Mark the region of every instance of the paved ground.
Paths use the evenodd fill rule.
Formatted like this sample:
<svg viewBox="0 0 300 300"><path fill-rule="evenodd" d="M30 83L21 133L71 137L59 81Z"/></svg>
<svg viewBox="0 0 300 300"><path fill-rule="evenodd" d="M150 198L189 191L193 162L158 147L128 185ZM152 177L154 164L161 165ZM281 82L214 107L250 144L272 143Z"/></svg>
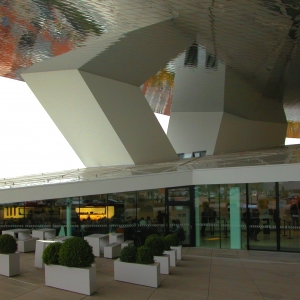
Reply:
<svg viewBox="0 0 300 300"><path fill-rule="evenodd" d="M97 283L99 288L93 296L86 296L44 286L44 270L34 268L34 253L21 254L21 274L11 278L0 276L0 299L33 300L54 300L59 299L63 300L92 299L110 299L119 300L123 299L138 300L148 299L153 300L237 300L287 300L300 299L300 254L235 250L226 250L195 248L184 248L183 260L178 262L176 267L171 268L171 274L163 277L161 285L157 289L114 281L113 276L113 260L101 258L96 258L97 270Z"/></svg>

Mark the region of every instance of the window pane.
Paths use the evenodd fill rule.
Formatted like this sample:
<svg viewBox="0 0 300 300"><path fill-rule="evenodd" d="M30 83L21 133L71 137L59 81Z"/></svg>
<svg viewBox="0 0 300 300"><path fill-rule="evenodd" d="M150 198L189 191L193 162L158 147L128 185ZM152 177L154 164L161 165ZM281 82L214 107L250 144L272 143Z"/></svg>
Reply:
<svg viewBox="0 0 300 300"><path fill-rule="evenodd" d="M281 231L280 240L280 246L282 251L295 251L299 252L300 233L299 220L300 198L300 182L286 182L284 183L279 183L279 207L280 227Z"/></svg>
<svg viewBox="0 0 300 300"><path fill-rule="evenodd" d="M277 235L276 224L274 216L275 216L274 212L276 208L275 183L253 183L249 185L249 217L248 215L249 223L249 245L250 249L265 250L277 250Z"/></svg>

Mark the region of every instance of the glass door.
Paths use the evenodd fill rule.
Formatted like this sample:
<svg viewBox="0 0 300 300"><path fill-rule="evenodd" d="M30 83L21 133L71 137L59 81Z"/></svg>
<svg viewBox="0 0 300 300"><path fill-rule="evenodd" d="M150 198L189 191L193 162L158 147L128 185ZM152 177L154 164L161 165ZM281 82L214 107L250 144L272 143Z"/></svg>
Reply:
<svg viewBox="0 0 300 300"><path fill-rule="evenodd" d="M188 246L194 245L194 221L193 217L194 213L193 210L194 188L189 186L187 187L181 187L166 189L166 217L166 233L172 233L176 234L180 241L180 244Z"/></svg>
<svg viewBox="0 0 300 300"><path fill-rule="evenodd" d="M278 216L278 222L280 225L280 234L279 238L280 244L280 250L283 251L299 252L300 238L299 214L300 210L300 186L299 182L283 182L278 184L278 197L279 203Z"/></svg>
<svg viewBox="0 0 300 300"><path fill-rule="evenodd" d="M248 226L248 232L249 250L278 250L278 230L276 222L277 222L276 216L277 216L276 194L275 183L252 183L248 185L248 207L247 211L248 215L244 218Z"/></svg>

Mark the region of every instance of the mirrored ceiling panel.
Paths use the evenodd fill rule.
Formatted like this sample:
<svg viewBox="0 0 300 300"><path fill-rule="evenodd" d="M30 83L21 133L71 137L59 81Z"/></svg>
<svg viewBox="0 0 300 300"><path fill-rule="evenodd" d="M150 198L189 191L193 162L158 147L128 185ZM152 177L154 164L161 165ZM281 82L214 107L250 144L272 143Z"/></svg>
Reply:
<svg viewBox="0 0 300 300"><path fill-rule="evenodd" d="M130 33L155 24L169 21L178 32L191 40L182 51L178 51L177 55L185 51L184 67L198 69L197 47L207 50L207 67L213 72L218 70L218 62L221 62L256 87L263 97L273 99L283 103L288 120L294 124L300 121L300 59L299 47L300 1L296 0L233 0L229 1L219 0L133 0L129 1L117 0L0 0L0 47L1 51L0 62L0 76L21 80L21 73L50 58L72 53L85 53L86 61L79 55L69 56L69 67L73 65L79 68L103 52L107 51L122 39L129 39ZM175 68L169 68L176 57L172 52L169 64L161 65L142 86L145 95L154 111L169 115L171 103L175 72ZM179 39L170 31L170 27L161 28L160 38L155 39L156 33L143 45L147 51L162 41L171 39L168 44L178 48ZM49 64L56 66L54 61ZM86 55L90 51L93 55ZM150 59L147 65L151 65Z"/></svg>

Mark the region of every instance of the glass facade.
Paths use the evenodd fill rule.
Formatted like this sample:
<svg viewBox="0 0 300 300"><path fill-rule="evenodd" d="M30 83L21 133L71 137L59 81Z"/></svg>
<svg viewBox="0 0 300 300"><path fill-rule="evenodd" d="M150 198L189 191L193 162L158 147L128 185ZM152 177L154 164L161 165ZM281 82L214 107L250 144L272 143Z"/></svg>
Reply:
<svg viewBox="0 0 300 300"><path fill-rule="evenodd" d="M195 208L196 230L196 246L215 248L239 249L246 248L243 234L242 233L243 227L241 223L241 216L243 207L245 204L245 191L246 185L244 184L234 185L203 185L195 187Z"/></svg>
<svg viewBox="0 0 300 300"><path fill-rule="evenodd" d="M167 218L166 220L167 224L167 230L170 234L170 232L176 233L182 245L192 245L194 237L193 223L192 208L194 188L192 187L178 187L174 188L166 189L167 201L166 200Z"/></svg>
<svg viewBox="0 0 300 300"><path fill-rule="evenodd" d="M46 200L1 204L0 209L0 222L2 230L19 227L34 229L45 227L55 228L58 236L70 235L75 236L85 236L95 233L106 233L115 232L124 233L125 240L134 240L136 245L142 245L148 235L153 234L165 235L172 232L178 236L182 245L213 248L286 251L300 252L300 231L299 222L300 200L300 182L275 182L273 183L229 184L200 185L157 189L108 194Z"/></svg>
<svg viewBox="0 0 300 300"><path fill-rule="evenodd" d="M106 233L115 232L124 233L125 240L132 239L138 244L143 244L146 236L152 233L165 234L165 189L156 189L154 190L138 191L119 193L100 195L90 195L78 197L15 203L3 204L0 207L0 214L1 230L16 228L25 228L36 229L44 227L50 227L55 228L57 236L86 236L95 233Z"/></svg>

